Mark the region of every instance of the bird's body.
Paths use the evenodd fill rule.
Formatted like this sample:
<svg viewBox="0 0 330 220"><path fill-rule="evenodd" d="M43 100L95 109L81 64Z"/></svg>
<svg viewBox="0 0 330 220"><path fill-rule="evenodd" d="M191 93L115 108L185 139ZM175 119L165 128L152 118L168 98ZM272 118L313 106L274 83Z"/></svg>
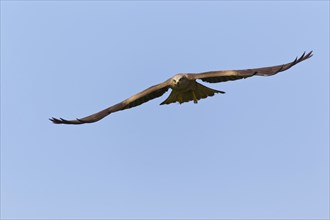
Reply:
<svg viewBox="0 0 330 220"><path fill-rule="evenodd" d="M179 102L180 104L185 102L194 101L194 103L197 103L199 99L205 98L209 96L213 96L216 93L225 93L222 91L220 91L209 88L199 83L194 79L189 79L189 75L187 74L176 74L171 78L169 79L170 83L170 87L172 91L166 100L161 103L161 105Z"/></svg>
<svg viewBox="0 0 330 220"><path fill-rule="evenodd" d="M80 119L70 120L53 118L49 119L56 124L75 124L92 123L101 119L114 112L131 108L142 104L152 99L162 96L168 89L172 90L168 98L161 103L161 105L165 104L169 104L177 102L182 103L192 101L196 104L200 99L204 99L217 93L223 93L225 92L209 88L197 82L197 79L205 82L214 83L236 80L254 76L256 75L263 76L270 76L286 70L300 62L304 61L312 56L312 51L307 54L304 53L299 59L297 58L292 62L286 64L268 67L240 70L213 71L194 74L191 73L187 74L177 74L164 82L150 87L117 104L89 116Z"/></svg>
<svg viewBox="0 0 330 220"><path fill-rule="evenodd" d="M206 87L201 84L197 83L195 79L189 79L189 75L187 74L176 74L171 78L169 79L170 83L169 87L173 90L172 91L166 100L161 103L161 105L166 104L174 103L177 102L182 103L190 101L194 101L194 103L197 103L199 99L205 98L209 96L213 96L216 93L224 93L224 92L216 90Z"/></svg>

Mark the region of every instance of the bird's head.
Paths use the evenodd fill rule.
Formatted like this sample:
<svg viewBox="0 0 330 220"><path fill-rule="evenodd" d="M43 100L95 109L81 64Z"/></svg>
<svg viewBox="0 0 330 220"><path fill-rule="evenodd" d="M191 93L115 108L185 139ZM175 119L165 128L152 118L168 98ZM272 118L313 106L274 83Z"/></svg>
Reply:
<svg viewBox="0 0 330 220"><path fill-rule="evenodd" d="M187 84L189 80L187 78L184 74L176 74L176 75L172 77L172 82L174 86L179 87L183 86Z"/></svg>

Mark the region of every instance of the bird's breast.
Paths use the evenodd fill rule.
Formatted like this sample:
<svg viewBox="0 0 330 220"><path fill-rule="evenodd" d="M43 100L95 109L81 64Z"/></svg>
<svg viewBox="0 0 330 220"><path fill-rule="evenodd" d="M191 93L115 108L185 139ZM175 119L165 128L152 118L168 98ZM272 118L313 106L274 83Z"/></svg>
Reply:
<svg viewBox="0 0 330 220"><path fill-rule="evenodd" d="M173 90L184 91L186 91L193 90L195 87L196 82L193 79L193 81L191 80L186 79L179 81L180 82L174 84L171 86Z"/></svg>

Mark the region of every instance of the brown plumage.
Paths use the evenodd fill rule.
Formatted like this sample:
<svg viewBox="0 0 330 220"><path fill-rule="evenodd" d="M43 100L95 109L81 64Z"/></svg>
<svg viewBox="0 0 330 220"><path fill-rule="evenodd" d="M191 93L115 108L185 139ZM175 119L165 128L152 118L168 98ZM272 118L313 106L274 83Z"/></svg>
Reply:
<svg viewBox="0 0 330 220"><path fill-rule="evenodd" d="M305 53L300 57L289 63L275 66L266 67L241 70L235 70L213 71L194 74L191 73L187 74L177 74L171 78L162 83L155 85L144 90L119 103L112 106L101 111L86 117L74 120L68 120L61 118L50 118L51 121L56 124L80 124L96 122L110 114L115 112L131 108L142 104L152 99L162 96L170 87L172 91L167 99L161 103L161 105L173 103L177 102L182 103L192 101L196 104L200 99L204 99L217 93L225 93L220 91L209 88L195 81L197 80L201 80L205 82L214 83L236 80L254 76L256 75L261 76L270 76L286 70L299 63L313 56L312 51L306 54Z"/></svg>

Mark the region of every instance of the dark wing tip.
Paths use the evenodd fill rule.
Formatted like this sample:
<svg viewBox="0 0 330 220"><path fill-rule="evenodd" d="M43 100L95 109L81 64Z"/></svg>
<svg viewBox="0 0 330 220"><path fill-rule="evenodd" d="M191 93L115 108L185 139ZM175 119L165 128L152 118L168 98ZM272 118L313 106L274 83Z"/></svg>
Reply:
<svg viewBox="0 0 330 220"><path fill-rule="evenodd" d="M312 57L313 55L313 50L311 50L306 56L307 58L305 59Z"/></svg>
<svg viewBox="0 0 330 220"><path fill-rule="evenodd" d="M284 71L301 62L307 59L308 59L313 56L313 51L311 51L306 54L306 52L303 53L299 58L297 57L296 56L295 60L290 63L282 65L281 66L274 74L278 73L279 72Z"/></svg>
<svg viewBox="0 0 330 220"><path fill-rule="evenodd" d="M48 119L55 124L62 124L62 122L63 124L62 119L58 119L53 117Z"/></svg>
<svg viewBox="0 0 330 220"><path fill-rule="evenodd" d="M297 56L296 58L291 64L289 67L289 68L297 64L298 63L299 63L307 59L308 59L313 56L313 51L310 51L310 52L306 54L306 50L299 58Z"/></svg>
<svg viewBox="0 0 330 220"><path fill-rule="evenodd" d="M295 64L307 59L313 56L313 51L311 51L306 54L306 50L298 59L297 57L293 63Z"/></svg>
<svg viewBox="0 0 330 220"><path fill-rule="evenodd" d="M52 121L55 124L79 124L88 123L80 119L74 120L68 120L61 118L57 119L59 118L55 118L53 117L48 120Z"/></svg>

